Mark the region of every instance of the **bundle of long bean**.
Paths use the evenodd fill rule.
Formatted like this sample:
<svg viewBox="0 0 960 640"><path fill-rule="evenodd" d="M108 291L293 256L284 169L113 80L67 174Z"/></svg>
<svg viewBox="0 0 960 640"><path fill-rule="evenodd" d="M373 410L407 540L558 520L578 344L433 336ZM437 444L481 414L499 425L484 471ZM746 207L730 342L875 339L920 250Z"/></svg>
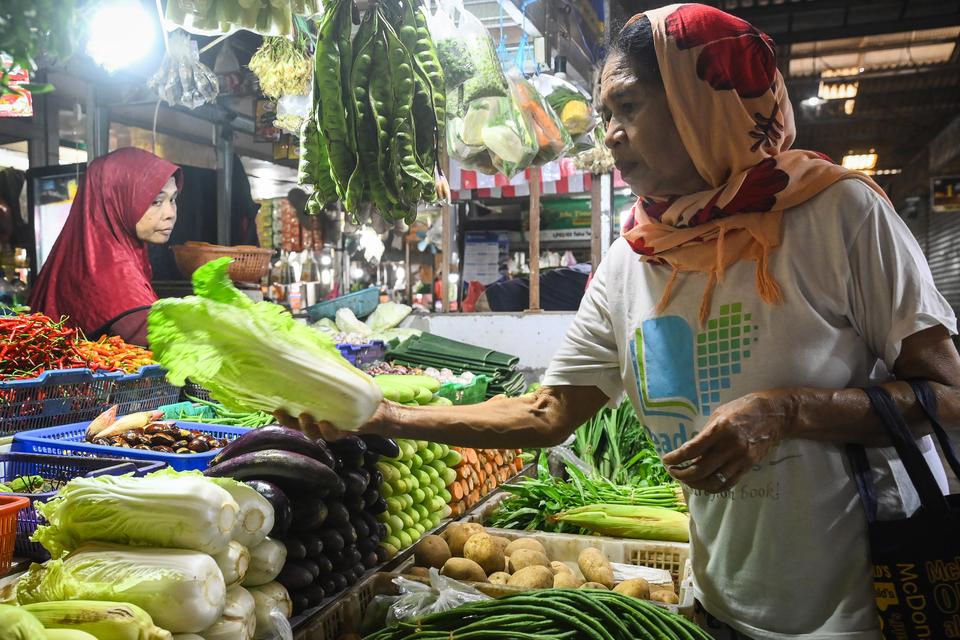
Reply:
<svg viewBox="0 0 960 640"><path fill-rule="evenodd" d="M203 424L257 428L277 423L276 419L270 414L262 411L244 412L231 411L219 403L193 398L188 396L191 401L197 404L207 406L212 410L213 416L209 417L192 413L188 410L181 410L176 419Z"/></svg>
<svg viewBox="0 0 960 640"><path fill-rule="evenodd" d="M313 111L306 121L301 136L300 183L315 186L307 210L318 215L326 205L340 199L348 211L355 214L363 205L372 204L386 219L414 219L419 201L434 202L439 199L437 146L443 138L445 82L422 8L416 8L413 0L391 0L374 4L368 11L355 36L351 38L354 0L330 0L318 25L318 42L315 52L313 82Z"/></svg>
<svg viewBox="0 0 960 640"><path fill-rule="evenodd" d="M563 480L550 474L545 457L541 455L536 478L521 478L517 483L503 485L503 489L511 495L502 501L490 520L491 526L513 529L537 530L565 533L581 533L586 532L578 525L555 520L558 514L580 507L602 504L613 505L633 505L665 508L680 512L687 510L682 491L678 484L667 484L650 487L616 484L606 479L587 476L574 467L568 466L569 480Z"/></svg>
<svg viewBox="0 0 960 640"><path fill-rule="evenodd" d="M400 622L366 638L371 640L501 640L506 637L515 640L620 640L628 638L659 640L709 640L710 636L693 623L650 602L610 591L570 589L547 589L472 603L414 620Z"/></svg>

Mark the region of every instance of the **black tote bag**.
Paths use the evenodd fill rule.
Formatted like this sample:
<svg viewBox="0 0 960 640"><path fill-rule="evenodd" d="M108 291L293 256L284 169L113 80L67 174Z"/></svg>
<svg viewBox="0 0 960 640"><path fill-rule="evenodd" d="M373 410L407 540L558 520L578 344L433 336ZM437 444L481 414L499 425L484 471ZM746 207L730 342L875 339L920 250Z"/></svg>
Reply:
<svg viewBox="0 0 960 640"><path fill-rule="evenodd" d="M944 496L895 402L888 392L878 386L865 389L875 410L880 417L920 498L921 506L913 515L900 520L877 520L877 496L864 447L848 444L847 451L868 521L868 534L872 559L876 606L885 640L904 640L960 638L960 495ZM960 479L960 463L947 433L940 424L935 396L927 381L913 381L909 384L930 423L951 469Z"/></svg>

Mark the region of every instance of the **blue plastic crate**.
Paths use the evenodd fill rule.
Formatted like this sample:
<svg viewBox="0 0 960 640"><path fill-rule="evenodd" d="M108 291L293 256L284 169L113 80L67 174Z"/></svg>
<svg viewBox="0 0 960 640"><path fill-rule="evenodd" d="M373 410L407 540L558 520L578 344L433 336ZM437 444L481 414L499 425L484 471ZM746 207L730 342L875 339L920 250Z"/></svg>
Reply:
<svg viewBox="0 0 960 640"><path fill-rule="evenodd" d="M85 422L15 434L12 446L12 451L60 455L96 456L102 458L118 458L159 462L164 462L176 471L194 470L205 470L218 450L194 454L177 454L90 444L85 439L85 432L90 422ZM178 426L230 441L248 432L249 428L191 423L186 421L177 421Z"/></svg>
<svg viewBox="0 0 960 640"><path fill-rule="evenodd" d="M40 476L51 482L55 490L41 493L0 493L0 496L20 496L30 500L30 506L23 509L17 514L17 531L14 549L15 556L43 560L50 556L40 544L29 541L42 519L35 508L35 503L48 501L57 494L57 490L74 478L104 475L122 475L128 473L140 476L162 469L166 464L162 462L123 460L87 457L47 455L28 453L0 453L0 483L7 483L20 476Z"/></svg>
<svg viewBox="0 0 960 640"><path fill-rule="evenodd" d="M324 317L334 321L338 308L349 308L357 318L364 318L370 315L378 307L380 291L378 287L371 287L366 289L348 294L310 306L306 310L310 322L315 323Z"/></svg>
<svg viewBox="0 0 960 640"><path fill-rule="evenodd" d="M122 373L94 373L87 369L47 371L36 378L0 382L0 436L8 436L24 431L91 420L108 408L108 403L116 381L122 378Z"/></svg>
<svg viewBox="0 0 960 640"><path fill-rule="evenodd" d="M373 341L366 344L339 344L336 346L346 360L356 367L362 368L382 360L386 352L386 344L382 341Z"/></svg>
<svg viewBox="0 0 960 640"><path fill-rule="evenodd" d="M155 410L158 406L175 403L179 400L181 390L167 381L166 376L166 370L159 365L149 365L140 368L137 373L129 374L123 374L114 381L109 397L108 407L113 404L118 405L118 415L125 415L137 412Z"/></svg>

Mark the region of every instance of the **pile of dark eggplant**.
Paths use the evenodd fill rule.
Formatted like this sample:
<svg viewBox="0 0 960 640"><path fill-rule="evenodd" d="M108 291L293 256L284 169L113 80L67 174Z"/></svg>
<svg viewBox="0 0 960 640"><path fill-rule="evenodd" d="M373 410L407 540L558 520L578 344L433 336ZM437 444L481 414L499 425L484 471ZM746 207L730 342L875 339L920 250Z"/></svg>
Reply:
<svg viewBox="0 0 960 640"><path fill-rule="evenodd" d="M283 542L287 550L287 560L277 580L289 591L296 614L317 606L327 598L338 594L357 582L366 572L383 563L388 558L380 542L387 537L387 529L376 517L388 508L380 492L383 477L376 464L381 456L396 457L401 451L394 440L372 435L352 435L334 442L315 441L295 430L280 426L270 426L253 430L230 443L211 462L207 475L221 477L226 476L246 482L271 502L275 511L275 527L269 536Z"/></svg>

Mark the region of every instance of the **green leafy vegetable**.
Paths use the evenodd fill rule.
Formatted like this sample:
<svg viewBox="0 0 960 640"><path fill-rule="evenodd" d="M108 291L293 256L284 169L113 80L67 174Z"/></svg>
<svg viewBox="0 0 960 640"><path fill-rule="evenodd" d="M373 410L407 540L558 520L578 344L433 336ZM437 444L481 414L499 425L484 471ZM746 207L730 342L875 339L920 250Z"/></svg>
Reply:
<svg viewBox="0 0 960 640"><path fill-rule="evenodd" d="M44 627L32 614L20 607L3 604L0 604L0 639L5 640L34 640L45 637Z"/></svg>
<svg viewBox="0 0 960 640"><path fill-rule="evenodd" d="M617 409L604 408L577 429L574 450L579 457L592 466L597 475L620 484L635 484L639 486L654 486L671 483L672 479L666 471L647 429L641 423L631 403L626 399Z"/></svg>
<svg viewBox="0 0 960 640"><path fill-rule="evenodd" d="M226 275L230 259L222 258L201 266L193 275L195 295L180 299L165 299L155 303L149 317L148 336L155 357L167 370L170 381L180 386L189 379L209 390L214 398L232 410L273 412L281 409L295 417L305 413L348 430L355 430L373 415L383 395L371 378L349 364L329 337L296 320L280 306L267 302L254 303L234 287Z"/></svg>

